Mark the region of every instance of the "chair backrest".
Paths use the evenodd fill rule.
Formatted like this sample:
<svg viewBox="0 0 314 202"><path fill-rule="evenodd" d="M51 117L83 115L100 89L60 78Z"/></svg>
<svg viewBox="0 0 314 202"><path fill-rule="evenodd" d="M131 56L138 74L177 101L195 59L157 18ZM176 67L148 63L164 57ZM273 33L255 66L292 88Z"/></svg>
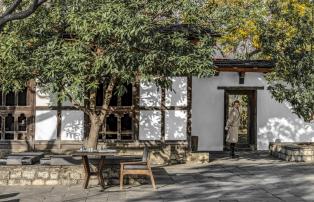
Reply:
<svg viewBox="0 0 314 202"><path fill-rule="evenodd" d="M142 159L143 162L147 162L148 161L148 157L149 151L147 146L145 146L144 149Z"/></svg>

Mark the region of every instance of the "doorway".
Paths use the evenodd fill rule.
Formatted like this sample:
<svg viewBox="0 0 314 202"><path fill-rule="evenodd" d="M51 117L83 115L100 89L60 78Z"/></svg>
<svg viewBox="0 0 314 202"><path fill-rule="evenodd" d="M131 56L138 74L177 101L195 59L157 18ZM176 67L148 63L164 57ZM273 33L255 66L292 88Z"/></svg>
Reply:
<svg viewBox="0 0 314 202"><path fill-rule="evenodd" d="M256 99L256 90L230 90L226 89L224 99L224 125L225 127L230 112L232 108L232 103L236 100L240 100L240 119L239 136L239 140L237 146L240 150L250 150L248 151L256 150L256 104L257 106ZM226 142L227 131L224 129L224 150L227 150L229 147Z"/></svg>

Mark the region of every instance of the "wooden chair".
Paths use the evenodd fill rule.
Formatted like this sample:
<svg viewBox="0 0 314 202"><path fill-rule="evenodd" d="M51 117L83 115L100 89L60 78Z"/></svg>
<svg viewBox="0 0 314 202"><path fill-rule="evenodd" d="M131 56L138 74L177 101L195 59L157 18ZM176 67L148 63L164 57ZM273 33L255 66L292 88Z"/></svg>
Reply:
<svg viewBox="0 0 314 202"><path fill-rule="evenodd" d="M142 161L134 162L128 162L120 163L120 189L123 190L123 180L125 175L144 175L149 176L154 190L156 190L156 187L154 177L151 168L150 162L148 158L148 149L149 148L145 147L143 153Z"/></svg>

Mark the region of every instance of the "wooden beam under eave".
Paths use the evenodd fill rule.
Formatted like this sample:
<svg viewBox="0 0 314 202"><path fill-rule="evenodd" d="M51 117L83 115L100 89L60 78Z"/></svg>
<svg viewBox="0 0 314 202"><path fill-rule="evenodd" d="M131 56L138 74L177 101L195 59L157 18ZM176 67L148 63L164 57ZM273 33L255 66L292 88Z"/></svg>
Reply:
<svg viewBox="0 0 314 202"><path fill-rule="evenodd" d="M267 73L272 71L272 69L270 68L262 68L258 67L260 68L254 67L247 68L241 67L219 67L215 69L217 70L215 71L224 72L256 72Z"/></svg>

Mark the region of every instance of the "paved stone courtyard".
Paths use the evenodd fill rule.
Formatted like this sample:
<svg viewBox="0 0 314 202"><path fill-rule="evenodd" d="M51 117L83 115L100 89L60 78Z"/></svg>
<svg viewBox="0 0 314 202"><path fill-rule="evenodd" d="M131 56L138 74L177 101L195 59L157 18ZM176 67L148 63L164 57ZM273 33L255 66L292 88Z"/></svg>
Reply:
<svg viewBox="0 0 314 202"><path fill-rule="evenodd" d="M240 159L231 159L224 154L217 154L213 156L213 160L209 164L179 165L153 168L158 187L158 191L153 191L150 185L126 186L125 191L121 192L118 186L109 187L105 190L101 190L98 186L85 190L80 186L12 186L0 187L0 201L27 201L31 202L40 201L65 201L69 202L84 201L110 201L115 202L122 201L133 202L166 201L188 201L192 202L211 201L231 202L242 201L250 201L254 202L265 201L289 201L293 202L302 201L314 201L314 164L304 163L294 163L281 161L271 157L266 153L240 153Z"/></svg>

